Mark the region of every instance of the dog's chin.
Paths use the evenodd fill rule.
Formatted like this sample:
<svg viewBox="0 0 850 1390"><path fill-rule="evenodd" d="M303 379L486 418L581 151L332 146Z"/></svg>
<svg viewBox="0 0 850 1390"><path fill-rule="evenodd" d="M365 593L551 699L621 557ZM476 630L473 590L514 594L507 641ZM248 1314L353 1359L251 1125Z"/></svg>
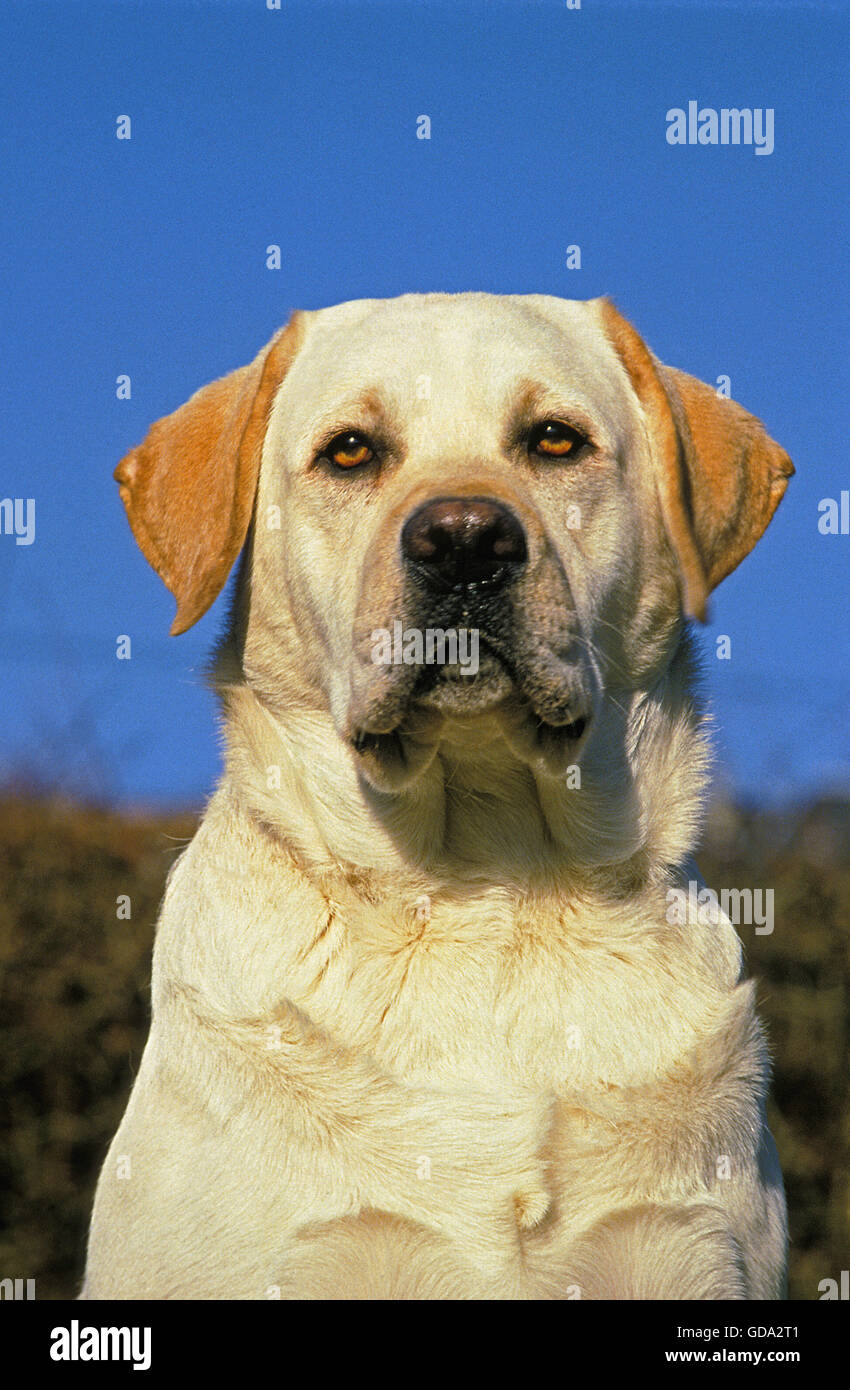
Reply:
<svg viewBox="0 0 850 1390"><path fill-rule="evenodd" d="M558 779L575 765L588 736L592 716L591 701L583 695L569 694L562 688L540 691L536 699L525 694L519 681L496 654L483 650L477 672L466 675L460 667L426 668L412 686L390 729L385 718L357 730L352 739L363 776L374 789L384 792L402 791L426 770L436 753L447 724L468 726L469 747L474 749L476 720L483 718L495 719L511 753L529 766L535 775Z"/></svg>
<svg viewBox="0 0 850 1390"><path fill-rule="evenodd" d="M413 691L413 698L418 708L437 712L445 718L469 719L489 713L514 696L516 688L515 680L505 664L494 652L482 643L480 647L478 662L475 672L458 665L447 665L439 667L423 667Z"/></svg>

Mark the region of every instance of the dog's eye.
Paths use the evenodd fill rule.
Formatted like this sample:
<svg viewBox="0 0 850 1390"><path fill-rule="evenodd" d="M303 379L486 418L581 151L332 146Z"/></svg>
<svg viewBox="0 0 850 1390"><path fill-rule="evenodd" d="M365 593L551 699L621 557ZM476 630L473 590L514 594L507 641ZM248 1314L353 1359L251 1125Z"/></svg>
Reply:
<svg viewBox="0 0 850 1390"><path fill-rule="evenodd" d="M374 451L366 439L356 432L344 432L331 439L323 451L323 455L339 468L352 469L371 461L374 457Z"/></svg>
<svg viewBox="0 0 850 1390"><path fill-rule="evenodd" d="M535 427L529 436L529 451L542 456L552 458L563 458L577 452L586 441L578 431L561 421L549 420Z"/></svg>

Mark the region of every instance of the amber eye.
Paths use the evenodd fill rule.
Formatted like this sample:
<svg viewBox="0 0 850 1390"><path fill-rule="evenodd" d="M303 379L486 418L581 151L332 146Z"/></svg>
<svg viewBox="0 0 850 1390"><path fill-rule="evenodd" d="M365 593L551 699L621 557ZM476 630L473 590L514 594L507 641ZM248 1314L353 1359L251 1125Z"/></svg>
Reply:
<svg viewBox="0 0 850 1390"><path fill-rule="evenodd" d="M563 458L575 453L587 441L579 432L561 421L552 420L544 422L533 429L529 439L529 451L545 457L554 458Z"/></svg>
<svg viewBox="0 0 850 1390"><path fill-rule="evenodd" d="M366 439L360 434L353 432L344 432L331 439L323 451L323 455L339 468L352 469L369 462L374 456L373 450Z"/></svg>

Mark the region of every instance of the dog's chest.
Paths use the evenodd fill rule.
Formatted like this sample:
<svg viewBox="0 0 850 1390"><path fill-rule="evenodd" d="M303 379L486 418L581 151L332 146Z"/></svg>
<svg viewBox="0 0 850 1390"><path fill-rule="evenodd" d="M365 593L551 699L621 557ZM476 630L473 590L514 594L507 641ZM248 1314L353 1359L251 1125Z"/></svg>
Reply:
<svg viewBox="0 0 850 1390"><path fill-rule="evenodd" d="M423 894L379 909L342 912L299 962L296 1001L344 1043L368 1052L398 1077L415 1084L486 1089L518 1085L572 1097L587 1086L638 1084L680 1053L695 1024L694 972L665 960L663 938L652 923L625 923L599 905L576 905L495 888L462 901Z"/></svg>

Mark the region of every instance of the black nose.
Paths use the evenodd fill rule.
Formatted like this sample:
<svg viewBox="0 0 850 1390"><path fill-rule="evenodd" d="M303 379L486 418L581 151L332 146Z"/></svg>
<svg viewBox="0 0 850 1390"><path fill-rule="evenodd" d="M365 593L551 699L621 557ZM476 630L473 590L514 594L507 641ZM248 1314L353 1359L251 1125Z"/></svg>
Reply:
<svg viewBox="0 0 850 1390"><path fill-rule="evenodd" d="M448 497L429 501L412 513L405 523L401 537L402 554L424 577L442 585L483 584L493 588L506 581L527 558L525 534L517 517L507 506L493 499L481 497Z"/></svg>

